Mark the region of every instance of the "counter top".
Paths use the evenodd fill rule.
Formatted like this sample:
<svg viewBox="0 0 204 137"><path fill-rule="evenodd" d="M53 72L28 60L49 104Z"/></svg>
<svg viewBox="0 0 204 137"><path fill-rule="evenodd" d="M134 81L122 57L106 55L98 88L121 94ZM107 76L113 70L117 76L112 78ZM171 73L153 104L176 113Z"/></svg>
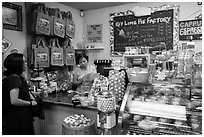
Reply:
<svg viewBox="0 0 204 137"><path fill-rule="evenodd" d="M70 94L66 92L59 92L61 93L49 94L48 97L43 97L43 101L46 103L56 104L61 105L66 105L72 107L76 107L89 109L93 109L97 110L96 101L94 104L87 107L86 107L79 105L73 105L72 100L71 100L74 95L72 94Z"/></svg>
<svg viewBox="0 0 204 137"><path fill-rule="evenodd" d="M72 96L73 98L74 94L70 94L66 92L59 92L61 93L49 94L48 97L43 97L43 101L46 103L54 104L59 105L66 105L72 107L83 108L97 110L97 102L93 102L95 103L92 105L88 105L90 106L86 107L79 105L73 105L72 100ZM118 105L120 104L116 105L116 110L119 110L120 109L120 105Z"/></svg>

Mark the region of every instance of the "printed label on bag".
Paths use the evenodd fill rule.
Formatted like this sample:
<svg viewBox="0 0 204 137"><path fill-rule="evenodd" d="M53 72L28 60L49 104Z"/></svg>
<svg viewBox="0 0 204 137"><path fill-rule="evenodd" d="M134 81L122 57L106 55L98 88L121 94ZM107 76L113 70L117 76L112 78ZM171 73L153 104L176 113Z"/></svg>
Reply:
<svg viewBox="0 0 204 137"><path fill-rule="evenodd" d="M55 25L56 28L62 30L64 25L60 23L56 22Z"/></svg>
<svg viewBox="0 0 204 137"><path fill-rule="evenodd" d="M73 53L68 53L67 55L67 59L72 59L74 55Z"/></svg>
<svg viewBox="0 0 204 137"><path fill-rule="evenodd" d="M47 61L48 57L47 58L47 54L43 54L45 53L41 54L37 54L37 60L43 61Z"/></svg>
<svg viewBox="0 0 204 137"><path fill-rule="evenodd" d="M74 33L74 26L72 24L68 24L67 27L67 28L70 32Z"/></svg>
<svg viewBox="0 0 204 137"><path fill-rule="evenodd" d="M40 18L39 21L39 26L49 27L49 21L43 18Z"/></svg>
<svg viewBox="0 0 204 137"><path fill-rule="evenodd" d="M58 60L62 59L62 57L61 53L53 53L53 59L58 59Z"/></svg>

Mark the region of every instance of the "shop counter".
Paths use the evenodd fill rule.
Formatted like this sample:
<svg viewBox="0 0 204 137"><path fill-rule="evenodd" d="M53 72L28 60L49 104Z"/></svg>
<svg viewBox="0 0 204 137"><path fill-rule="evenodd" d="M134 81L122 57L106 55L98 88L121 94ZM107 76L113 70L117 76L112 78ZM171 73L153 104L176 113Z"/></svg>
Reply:
<svg viewBox="0 0 204 137"><path fill-rule="evenodd" d="M62 124L65 117L76 114L80 115L82 114L91 119L95 121L95 129L93 129L95 134L99 134L99 130L97 127L97 117L98 111L96 106L96 102L92 105L87 107L79 106L81 105L74 106L71 101L72 95L67 93L55 93L57 94L52 94L47 97L43 98L44 104L45 119L43 120L36 118L35 119L34 124L35 134L38 135L61 135L62 133ZM117 134L117 127L115 127L111 130L111 134ZM116 117L117 117L119 106L117 106Z"/></svg>

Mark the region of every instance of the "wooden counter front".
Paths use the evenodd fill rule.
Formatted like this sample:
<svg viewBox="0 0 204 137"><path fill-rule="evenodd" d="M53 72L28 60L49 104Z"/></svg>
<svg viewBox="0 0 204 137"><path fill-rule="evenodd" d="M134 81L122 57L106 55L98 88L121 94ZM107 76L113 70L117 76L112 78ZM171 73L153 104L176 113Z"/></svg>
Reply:
<svg viewBox="0 0 204 137"><path fill-rule="evenodd" d="M36 118L35 119L34 124L35 134L38 135L62 135L62 124L64 120L65 117L76 114L80 115L82 114L91 119L95 121L95 126L94 124L95 129L93 129L96 135L99 134L99 131L97 127L97 117L98 111L96 105L96 101L92 106L86 107L78 106L74 106L71 101L71 95L67 93L56 93L58 94L53 94L43 99L44 103L44 105L45 119L43 120ZM112 129L112 134L117 134L117 127L116 127ZM117 115L116 113L116 117L117 119Z"/></svg>

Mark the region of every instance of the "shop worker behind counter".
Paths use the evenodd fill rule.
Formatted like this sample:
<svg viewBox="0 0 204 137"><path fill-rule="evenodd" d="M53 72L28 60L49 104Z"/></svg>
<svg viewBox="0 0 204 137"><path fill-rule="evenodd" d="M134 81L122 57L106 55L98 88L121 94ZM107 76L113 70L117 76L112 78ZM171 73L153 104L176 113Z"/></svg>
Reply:
<svg viewBox="0 0 204 137"><path fill-rule="evenodd" d="M37 102L33 100L34 98L30 95L27 83L25 79L22 75L26 68L24 55L19 53L13 53L8 55L4 61L4 66L6 69L6 71L4 71L5 78L3 79L2 88L2 134L13 135L30 135L34 134L33 119L31 115L31 106L37 104Z"/></svg>
<svg viewBox="0 0 204 137"><path fill-rule="evenodd" d="M73 77L73 87L74 85L73 89L75 89L80 86L83 82L85 78L85 77L90 76L89 80L93 82L94 78L94 75L98 73L97 72L95 66L88 64L88 56L86 54L82 53L83 54L78 54L76 57L76 65L78 65L74 68Z"/></svg>

